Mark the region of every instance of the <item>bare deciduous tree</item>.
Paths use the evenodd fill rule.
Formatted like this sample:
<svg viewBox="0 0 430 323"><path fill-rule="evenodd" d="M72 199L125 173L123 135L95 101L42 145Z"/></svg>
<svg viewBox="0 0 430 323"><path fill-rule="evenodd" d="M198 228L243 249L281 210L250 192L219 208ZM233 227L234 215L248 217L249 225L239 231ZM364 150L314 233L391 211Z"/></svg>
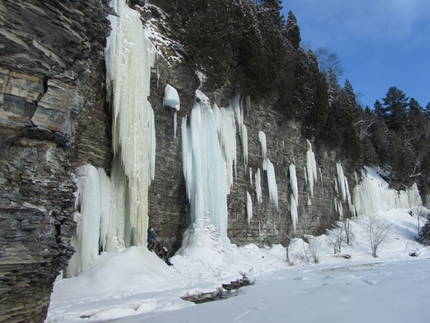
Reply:
<svg viewBox="0 0 430 323"><path fill-rule="evenodd" d="M415 212L417 216L417 237L420 235L422 223L421 224L422 219L425 219L427 215L427 212L424 206L418 206ZM413 215L412 211L411 210L410 214Z"/></svg>
<svg viewBox="0 0 430 323"><path fill-rule="evenodd" d="M327 235L330 243L333 247L334 254L341 253L341 250L343 242L343 232L344 228L343 225L335 224L334 226L333 224L333 229L327 231Z"/></svg>
<svg viewBox="0 0 430 323"><path fill-rule="evenodd" d="M391 225L375 214L371 214L373 215L364 216L363 221L373 257L377 258L377 251L381 244L385 242L388 238L391 230Z"/></svg>
<svg viewBox="0 0 430 323"><path fill-rule="evenodd" d="M314 262L315 263L319 263L319 248L321 244L319 240L315 238L310 238L308 244L308 249Z"/></svg>
<svg viewBox="0 0 430 323"><path fill-rule="evenodd" d="M345 241L347 245L351 245L353 238L354 240L354 235L351 229L350 223L350 219L348 218L344 218L343 221L343 226L345 233Z"/></svg>

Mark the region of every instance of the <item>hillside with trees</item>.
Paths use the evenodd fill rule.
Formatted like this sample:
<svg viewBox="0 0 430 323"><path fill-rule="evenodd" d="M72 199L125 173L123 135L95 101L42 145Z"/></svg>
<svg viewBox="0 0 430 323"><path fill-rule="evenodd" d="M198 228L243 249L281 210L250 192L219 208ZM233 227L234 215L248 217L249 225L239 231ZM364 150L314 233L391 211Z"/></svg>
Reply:
<svg viewBox="0 0 430 323"><path fill-rule="evenodd" d="M428 192L430 171L428 154L430 127L430 103L424 108L414 98L410 98L397 87L390 87L385 96L375 102L374 107L362 107L348 79L342 87L337 80L343 70L336 55L326 48L320 48L315 51L301 47L300 27L293 12L289 11L287 18L281 14L281 0L221 0L217 1L203 0L185 0L181 1L155 0L154 3L164 9L170 16L175 35L184 46L184 55L189 68L202 71L208 78L206 86L211 89L226 88L233 93L239 93L243 96L251 95L254 100L268 100L288 118L302 123L302 133L305 137L327 145L333 149L339 149L358 164L377 165L387 172L387 179L399 190L417 180L423 193Z"/></svg>

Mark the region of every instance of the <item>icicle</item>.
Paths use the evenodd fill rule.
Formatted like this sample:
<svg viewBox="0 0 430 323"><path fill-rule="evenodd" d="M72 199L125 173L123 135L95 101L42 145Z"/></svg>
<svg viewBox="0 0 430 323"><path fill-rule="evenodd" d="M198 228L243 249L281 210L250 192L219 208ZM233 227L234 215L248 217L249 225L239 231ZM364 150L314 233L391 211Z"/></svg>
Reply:
<svg viewBox="0 0 430 323"><path fill-rule="evenodd" d="M334 200L334 204L335 210L338 214L340 219L343 219L343 208L342 201L338 199L335 196Z"/></svg>
<svg viewBox="0 0 430 323"><path fill-rule="evenodd" d="M317 171L316 164L315 155L312 150L312 145L309 140L307 140L307 144L308 148L307 153L307 170L309 185L311 196L312 198L314 194L314 182L317 182Z"/></svg>
<svg viewBox="0 0 430 323"><path fill-rule="evenodd" d="M248 163L248 138L247 129L244 123L243 124L244 119L243 114L243 104L241 99L239 95L235 95L230 101L229 111L230 110L232 110L235 116L235 118L239 128L239 133L241 140L243 154L244 158L244 161L245 167Z"/></svg>
<svg viewBox="0 0 430 323"><path fill-rule="evenodd" d="M304 171L305 183L308 183L308 180L307 169L308 168L304 167Z"/></svg>
<svg viewBox="0 0 430 323"><path fill-rule="evenodd" d="M296 169L294 164L291 164L289 167L290 179L290 184L293 194L293 196L296 202L296 205L298 205L298 186L296 173Z"/></svg>
<svg viewBox="0 0 430 323"><path fill-rule="evenodd" d="M233 110L235 114L236 120L238 125L242 125L243 123L243 109L240 102L241 101L239 95L235 95L230 101L230 105Z"/></svg>
<svg viewBox="0 0 430 323"><path fill-rule="evenodd" d="M251 98L248 94L245 99L246 103L247 116L249 119L249 115L251 107Z"/></svg>
<svg viewBox="0 0 430 323"><path fill-rule="evenodd" d="M293 225L293 229L295 233L296 231L296 230L298 218L297 206L296 201L293 195L291 197L291 207L290 212Z"/></svg>
<svg viewBox="0 0 430 323"><path fill-rule="evenodd" d="M275 172L274 167L270 160L266 158L263 162L263 169L266 171L268 183L269 193L270 200L274 202L276 209L279 210L278 205L278 194L276 180Z"/></svg>
<svg viewBox="0 0 430 323"><path fill-rule="evenodd" d="M262 202L262 195L261 182L261 178L260 169L259 167L255 175L255 182L256 188L255 188L257 197L257 201L260 205Z"/></svg>
<svg viewBox="0 0 430 323"><path fill-rule="evenodd" d="M266 140L266 136L264 132L263 131L259 131L259 141L261 145L262 152L262 156L264 160L266 157L267 151Z"/></svg>
<svg viewBox="0 0 430 323"><path fill-rule="evenodd" d="M227 194L229 194L234 181L234 174L236 174L236 162L237 158L236 145L236 127L234 118L234 114L232 110L223 108L218 108L215 104L213 107L213 117L216 129L218 133L220 143L222 152L223 152L222 156L224 160L225 164L225 168L226 174L225 179L225 183L227 191Z"/></svg>
<svg viewBox="0 0 430 323"><path fill-rule="evenodd" d="M248 137L246 125L242 124L240 129L241 129L240 135L241 137L241 141L243 152L245 167L248 163Z"/></svg>
<svg viewBox="0 0 430 323"><path fill-rule="evenodd" d="M337 163L336 163L338 182L336 183L338 183L340 194L343 201L348 203L348 205L351 205L351 198L349 190L348 180L344 175L343 169L341 163L339 162Z"/></svg>
<svg viewBox="0 0 430 323"><path fill-rule="evenodd" d="M250 225L250 222L252 218L253 214L252 201L251 196L248 191L247 194L247 217L248 225Z"/></svg>
<svg viewBox="0 0 430 323"><path fill-rule="evenodd" d="M174 114L174 137L176 140L177 126L177 111L175 111Z"/></svg>
<svg viewBox="0 0 430 323"><path fill-rule="evenodd" d="M253 174L252 169L253 168L249 167L249 175L250 185L252 188L253 184Z"/></svg>

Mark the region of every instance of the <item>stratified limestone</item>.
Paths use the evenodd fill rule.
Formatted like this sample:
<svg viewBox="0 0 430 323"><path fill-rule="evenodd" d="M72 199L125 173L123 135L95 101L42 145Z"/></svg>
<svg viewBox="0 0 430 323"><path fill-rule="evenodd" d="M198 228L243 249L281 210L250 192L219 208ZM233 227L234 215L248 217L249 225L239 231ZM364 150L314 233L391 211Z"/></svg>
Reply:
<svg viewBox="0 0 430 323"><path fill-rule="evenodd" d="M44 322L54 281L74 252L69 243L77 225L73 220L76 186L73 174L77 166L88 162L108 170L111 159L109 131L109 114L105 108L104 67L104 44L110 29L106 17L111 10L105 0L71 1L5 0L0 2L0 240L0 322Z"/></svg>

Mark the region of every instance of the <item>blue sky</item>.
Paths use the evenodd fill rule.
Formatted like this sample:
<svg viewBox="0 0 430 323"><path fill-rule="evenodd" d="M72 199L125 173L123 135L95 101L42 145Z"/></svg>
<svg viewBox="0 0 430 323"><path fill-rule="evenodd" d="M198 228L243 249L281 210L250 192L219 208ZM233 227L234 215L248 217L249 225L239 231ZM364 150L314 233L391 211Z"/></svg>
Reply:
<svg viewBox="0 0 430 323"><path fill-rule="evenodd" d="M302 44L311 48L327 47L330 52L337 54L345 71L339 79L339 83L343 86L345 78L350 81L363 106L367 105L372 108L376 99L384 98L390 86L395 86L404 92L408 97L414 97L424 108L430 100L430 0L283 0L283 14L287 18L289 9L293 12L297 19L301 32Z"/></svg>

